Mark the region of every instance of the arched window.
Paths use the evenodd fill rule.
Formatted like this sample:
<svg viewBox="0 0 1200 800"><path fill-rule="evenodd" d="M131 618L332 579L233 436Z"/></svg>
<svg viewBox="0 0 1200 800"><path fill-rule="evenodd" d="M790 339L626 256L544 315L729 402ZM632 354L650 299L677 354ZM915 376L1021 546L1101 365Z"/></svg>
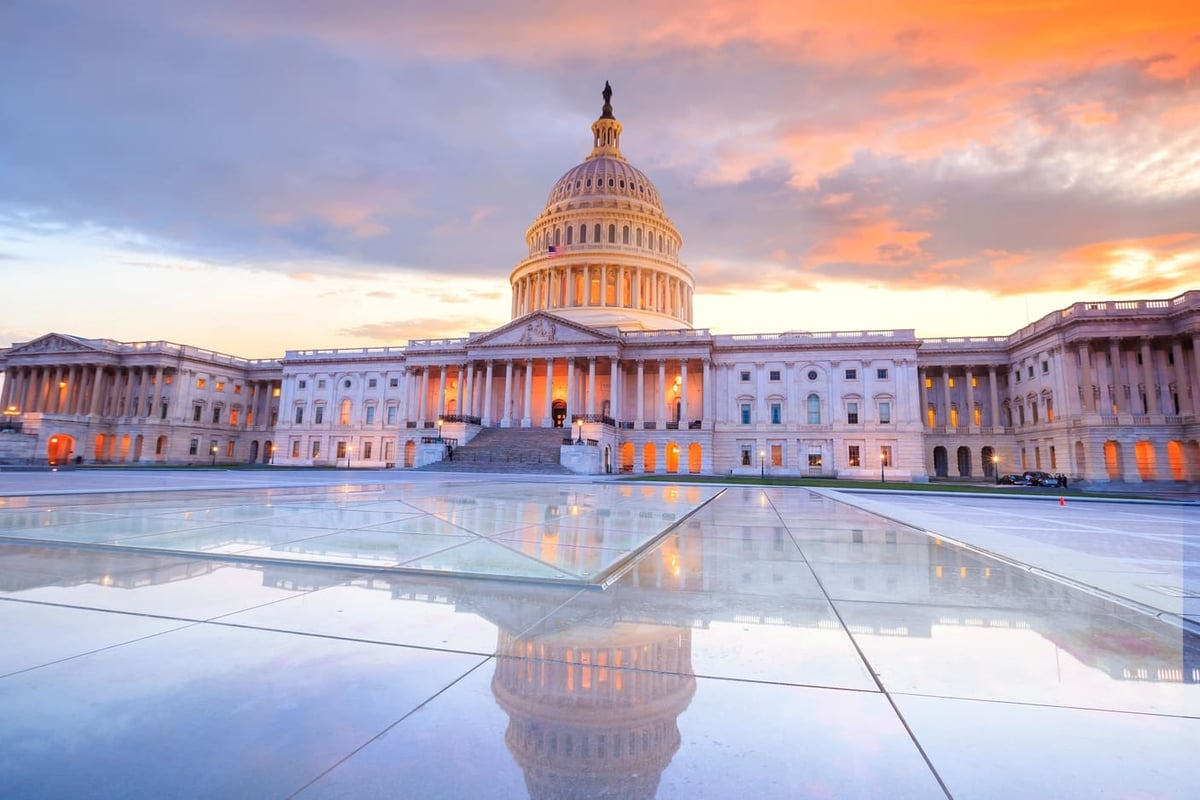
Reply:
<svg viewBox="0 0 1200 800"><path fill-rule="evenodd" d="M350 424L352 405L350 398L346 398L341 401L339 409L339 425L345 426Z"/></svg>
<svg viewBox="0 0 1200 800"><path fill-rule="evenodd" d="M594 236L593 238L596 243L602 242L601 227L600 223L596 223L593 230Z"/></svg>
<svg viewBox="0 0 1200 800"><path fill-rule="evenodd" d="M554 232L554 245L557 246L560 244L560 236L561 230L556 228Z"/></svg>
<svg viewBox="0 0 1200 800"><path fill-rule="evenodd" d="M816 393L808 395L806 402L807 406L807 420L808 424L820 424L821 420L821 405L820 398Z"/></svg>
<svg viewBox="0 0 1200 800"><path fill-rule="evenodd" d="M630 229L628 225L624 225L622 232L622 244L626 245L630 245Z"/></svg>
<svg viewBox="0 0 1200 800"><path fill-rule="evenodd" d="M586 224L581 224L579 230L579 239L581 245L587 242L587 228Z"/></svg>
<svg viewBox="0 0 1200 800"><path fill-rule="evenodd" d="M660 253L663 252L664 246L664 239L661 233L658 236L658 250Z"/></svg>
<svg viewBox="0 0 1200 800"><path fill-rule="evenodd" d="M610 224L608 234L608 243L616 243L616 228L615 224Z"/></svg>
<svg viewBox="0 0 1200 800"><path fill-rule="evenodd" d="M574 227L568 226L566 230L566 245L573 245L573 239Z"/></svg>
<svg viewBox="0 0 1200 800"><path fill-rule="evenodd" d="M639 248L643 246L643 234L642 229L638 228L636 232L636 246Z"/></svg>

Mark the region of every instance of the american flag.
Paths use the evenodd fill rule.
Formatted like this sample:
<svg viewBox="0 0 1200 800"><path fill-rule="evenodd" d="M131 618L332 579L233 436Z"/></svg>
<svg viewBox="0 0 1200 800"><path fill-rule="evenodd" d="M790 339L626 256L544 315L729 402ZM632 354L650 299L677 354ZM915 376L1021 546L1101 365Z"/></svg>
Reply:
<svg viewBox="0 0 1200 800"><path fill-rule="evenodd" d="M558 247L552 245L548 247L548 257L552 257L556 255L558 251Z"/></svg>

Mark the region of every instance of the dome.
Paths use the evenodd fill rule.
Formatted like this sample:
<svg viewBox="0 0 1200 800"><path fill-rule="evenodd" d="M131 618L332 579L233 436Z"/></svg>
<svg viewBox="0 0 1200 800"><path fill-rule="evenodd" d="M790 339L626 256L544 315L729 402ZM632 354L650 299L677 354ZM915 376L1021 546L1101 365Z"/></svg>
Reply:
<svg viewBox="0 0 1200 800"><path fill-rule="evenodd" d="M664 211L658 190L643 172L621 158L606 155L589 159L567 171L555 184L548 196L546 206L551 206L571 199L580 200L606 198L622 198L648 204L660 213Z"/></svg>

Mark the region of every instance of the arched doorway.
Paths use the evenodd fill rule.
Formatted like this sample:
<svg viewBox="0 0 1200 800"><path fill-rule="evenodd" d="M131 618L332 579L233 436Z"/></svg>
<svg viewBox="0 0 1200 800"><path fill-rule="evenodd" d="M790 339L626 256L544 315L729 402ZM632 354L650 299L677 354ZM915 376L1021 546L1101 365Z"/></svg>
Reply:
<svg viewBox="0 0 1200 800"><path fill-rule="evenodd" d="M409 469L415 465L416 453L416 445L414 441L410 439L404 444L404 466Z"/></svg>
<svg viewBox="0 0 1200 800"><path fill-rule="evenodd" d="M262 455L262 462L265 464L269 464L273 463L273 458L275 449L272 440L268 440L264 443Z"/></svg>
<svg viewBox="0 0 1200 800"><path fill-rule="evenodd" d="M248 463L254 464L258 458L259 448L259 442L256 440L252 440L250 444Z"/></svg>
<svg viewBox="0 0 1200 800"><path fill-rule="evenodd" d="M1104 445L1105 464L1109 480L1116 481L1122 479L1121 460L1121 446L1117 441L1111 440L1107 440Z"/></svg>
<svg viewBox="0 0 1200 800"><path fill-rule="evenodd" d="M981 459L982 473L984 477L991 478L996 477L996 468L995 451L993 447L989 446L984 446L981 451Z"/></svg>
<svg viewBox="0 0 1200 800"><path fill-rule="evenodd" d="M702 445L697 442L693 442L688 449L688 471L692 474L699 474L702 469Z"/></svg>
<svg viewBox="0 0 1200 800"><path fill-rule="evenodd" d="M1172 440L1168 442L1167 449L1168 461L1172 478L1173 480L1180 481L1186 480L1187 475L1186 464L1183 447L1181 442Z"/></svg>
<svg viewBox="0 0 1200 800"><path fill-rule="evenodd" d="M956 452L958 473L960 477L971 477L971 468L970 449L965 446L960 446Z"/></svg>
<svg viewBox="0 0 1200 800"><path fill-rule="evenodd" d="M94 461L98 463L103 461L105 457L105 450L107 437L103 434L97 434L94 446Z"/></svg>
<svg viewBox="0 0 1200 800"><path fill-rule="evenodd" d="M72 436L64 434L57 434L49 438L47 445L47 462L52 466L68 464L73 456L75 440Z"/></svg>
<svg viewBox="0 0 1200 800"><path fill-rule="evenodd" d="M646 473L653 473L656 468L656 448L653 442L646 442L643 448L643 471Z"/></svg>
<svg viewBox="0 0 1200 800"><path fill-rule="evenodd" d="M1140 478L1144 481L1152 481L1157 479L1157 464L1154 444L1148 440L1139 440L1135 446L1135 456Z"/></svg>
<svg viewBox="0 0 1200 800"><path fill-rule="evenodd" d="M563 428L566 416L566 403L562 400L554 400L552 403L552 413L553 427L558 428Z"/></svg>
<svg viewBox="0 0 1200 800"><path fill-rule="evenodd" d="M144 447L144 436L140 434L134 438L133 457L133 461L136 463L141 461Z"/></svg>
<svg viewBox="0 0 1200 800"><path fill-rule="evenodd" d="M625 442L620 446L619 453L619 457L620 461L619 468L622 473L631 473L634 469L634 444L631 442Z"/></svg>
<svg viewBox="0 0 1200 800"><path fill-rule="evenodd" d="M162 435L156 438L155 452L156 460L161 461L165 460L167 451L168 437L164 435Z"/></svg>
<svg viewBox="0 0 1200 800"><path fill-rule="evenodd" d="M948 477L948 454L946 448L942 446L936 446L933 451L934 463L934 472L936 477Z"/></svg>
<svg viewBox="0 0 1200 800"><path fill-rule="evenodd" d="M666 446L665 450L666 462L666 472L670 474L678 473L679 469L680 453L680 449L678 444L674 442L669 442Z"/></svg>
<svg viewBox="0 0 1200 800"><path fill-rule="evenodd" d="M131 438L129 434L123 434L120 440L119 461L123 463L128 461L131 444Z"/></svg>
<svg viewBox="0 0 1200 800"><path fill-rule="evenodd" d="M1076 475L1081 478L1087 475L1086 452L1083 441L1077 440L1075 444L1075 465Z"/></svg>

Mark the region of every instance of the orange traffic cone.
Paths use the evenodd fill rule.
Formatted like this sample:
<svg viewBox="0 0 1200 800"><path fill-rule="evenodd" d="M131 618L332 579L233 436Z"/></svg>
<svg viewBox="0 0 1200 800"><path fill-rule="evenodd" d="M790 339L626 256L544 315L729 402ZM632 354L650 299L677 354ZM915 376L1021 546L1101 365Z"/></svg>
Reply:
<svg viewBox="0 0 1200 800"><path fill-rule="evenodd" d="M1066 505L1064 496L1060 496L1059 506L1064 506Z"/></svg>

